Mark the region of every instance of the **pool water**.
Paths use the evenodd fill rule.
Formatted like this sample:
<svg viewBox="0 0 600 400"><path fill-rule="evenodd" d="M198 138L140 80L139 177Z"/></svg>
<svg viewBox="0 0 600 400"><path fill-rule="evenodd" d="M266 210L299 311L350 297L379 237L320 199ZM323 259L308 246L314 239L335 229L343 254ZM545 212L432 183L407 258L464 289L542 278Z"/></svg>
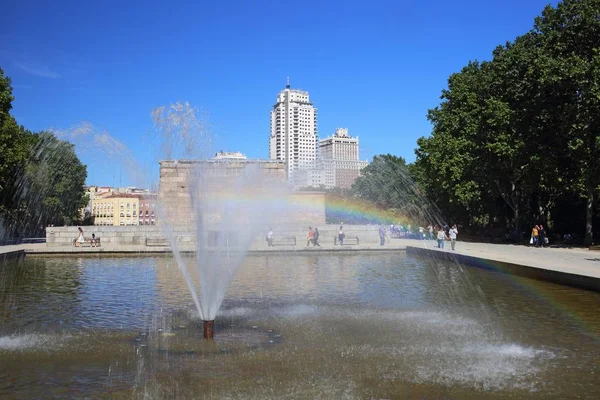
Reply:
<svg viewBox="0 0 600 400"><path fill-rule="evenodd" d="M398 253L382 253L248 256L232 282L217 318L215 342L201 341L201 322L174 260L169 257L32 257L0 263L0 398L38 399L43 398L179 398L246 399L250 398L387 399L397 398L528 399L600 398L600 294Z"/></svg>

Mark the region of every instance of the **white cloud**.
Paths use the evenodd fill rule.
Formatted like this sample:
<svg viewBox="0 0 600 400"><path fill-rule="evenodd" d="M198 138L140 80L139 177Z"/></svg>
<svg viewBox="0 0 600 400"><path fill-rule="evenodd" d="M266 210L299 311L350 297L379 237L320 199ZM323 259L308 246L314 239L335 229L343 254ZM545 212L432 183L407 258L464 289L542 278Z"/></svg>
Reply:
<svg viewBox="0 0 600 400"><path fill-rule="evenodd" d="M22 70L36 76L53 79L57 79L61 77L57 72L53 71L47 67L43 65L39 65L28 63L15 62L15 65Z"/></svg>

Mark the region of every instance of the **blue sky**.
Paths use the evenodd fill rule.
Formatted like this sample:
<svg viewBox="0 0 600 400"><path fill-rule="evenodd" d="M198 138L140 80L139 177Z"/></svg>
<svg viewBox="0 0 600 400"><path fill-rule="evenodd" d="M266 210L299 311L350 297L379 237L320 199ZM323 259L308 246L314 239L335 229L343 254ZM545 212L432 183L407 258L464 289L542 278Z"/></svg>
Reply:
<svg viewBox="0 0 600 400"><path fill-rule="evenodd" d="M346 127L361 140L361 159L388 152L413 161L417 137L428 135L432 129L426 118L427 110L437 105L448 76L473 59L489 59L494 47L529 30L548 0L471 0L411 2L385 1L222 1L156 2L152 1L98 2L72 1L48 2L24 0L3 5L3 23L0 27L0 65L12 79L15 98L13 113L19 123L34 131L50 128L64 130L86 121L124 143L141 163L150 163L156 151L144 143L152 128L151 109L178 101L188 101L208 114L215 136L215 150L241 151L252 158L268 158L269 112L289 75L292 87L307 90L319 111L319 136L330 136L336 127ZM81 154L88 163L88 183L113 185L116 168Z"/></svg>

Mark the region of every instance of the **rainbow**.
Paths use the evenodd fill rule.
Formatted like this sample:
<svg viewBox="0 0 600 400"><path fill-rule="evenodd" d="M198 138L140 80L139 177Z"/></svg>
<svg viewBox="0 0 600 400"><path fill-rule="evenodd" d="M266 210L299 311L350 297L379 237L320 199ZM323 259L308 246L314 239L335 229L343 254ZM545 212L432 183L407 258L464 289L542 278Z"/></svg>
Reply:
<svg viewBox="0 0 600 400"><path fill-rule="evenodd" d="M385 210L377 207L371 203L357 198L349 197L346 198L338 196L326 196L325 203L326 218L328 223L334 223L345 222L351 224L410 224L417 226L412 220L405 215L395 210Z"/></svg>

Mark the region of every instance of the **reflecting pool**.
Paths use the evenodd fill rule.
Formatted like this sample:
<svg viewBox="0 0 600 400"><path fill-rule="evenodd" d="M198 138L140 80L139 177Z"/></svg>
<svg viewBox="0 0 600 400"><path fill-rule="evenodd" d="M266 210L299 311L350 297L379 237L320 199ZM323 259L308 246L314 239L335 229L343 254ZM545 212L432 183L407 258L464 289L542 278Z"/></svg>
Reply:
<svg viewBox="0 0 600 400"><path fill-rule="evenodd" d="M235 276L216 320L215 342L204 341L193 301L172 257L32 257L0 263L0 398L157 398L258 398L387 399L396 398L527 399L600 398L600 294L398 253L382 253L249 256Z"/></svg>

